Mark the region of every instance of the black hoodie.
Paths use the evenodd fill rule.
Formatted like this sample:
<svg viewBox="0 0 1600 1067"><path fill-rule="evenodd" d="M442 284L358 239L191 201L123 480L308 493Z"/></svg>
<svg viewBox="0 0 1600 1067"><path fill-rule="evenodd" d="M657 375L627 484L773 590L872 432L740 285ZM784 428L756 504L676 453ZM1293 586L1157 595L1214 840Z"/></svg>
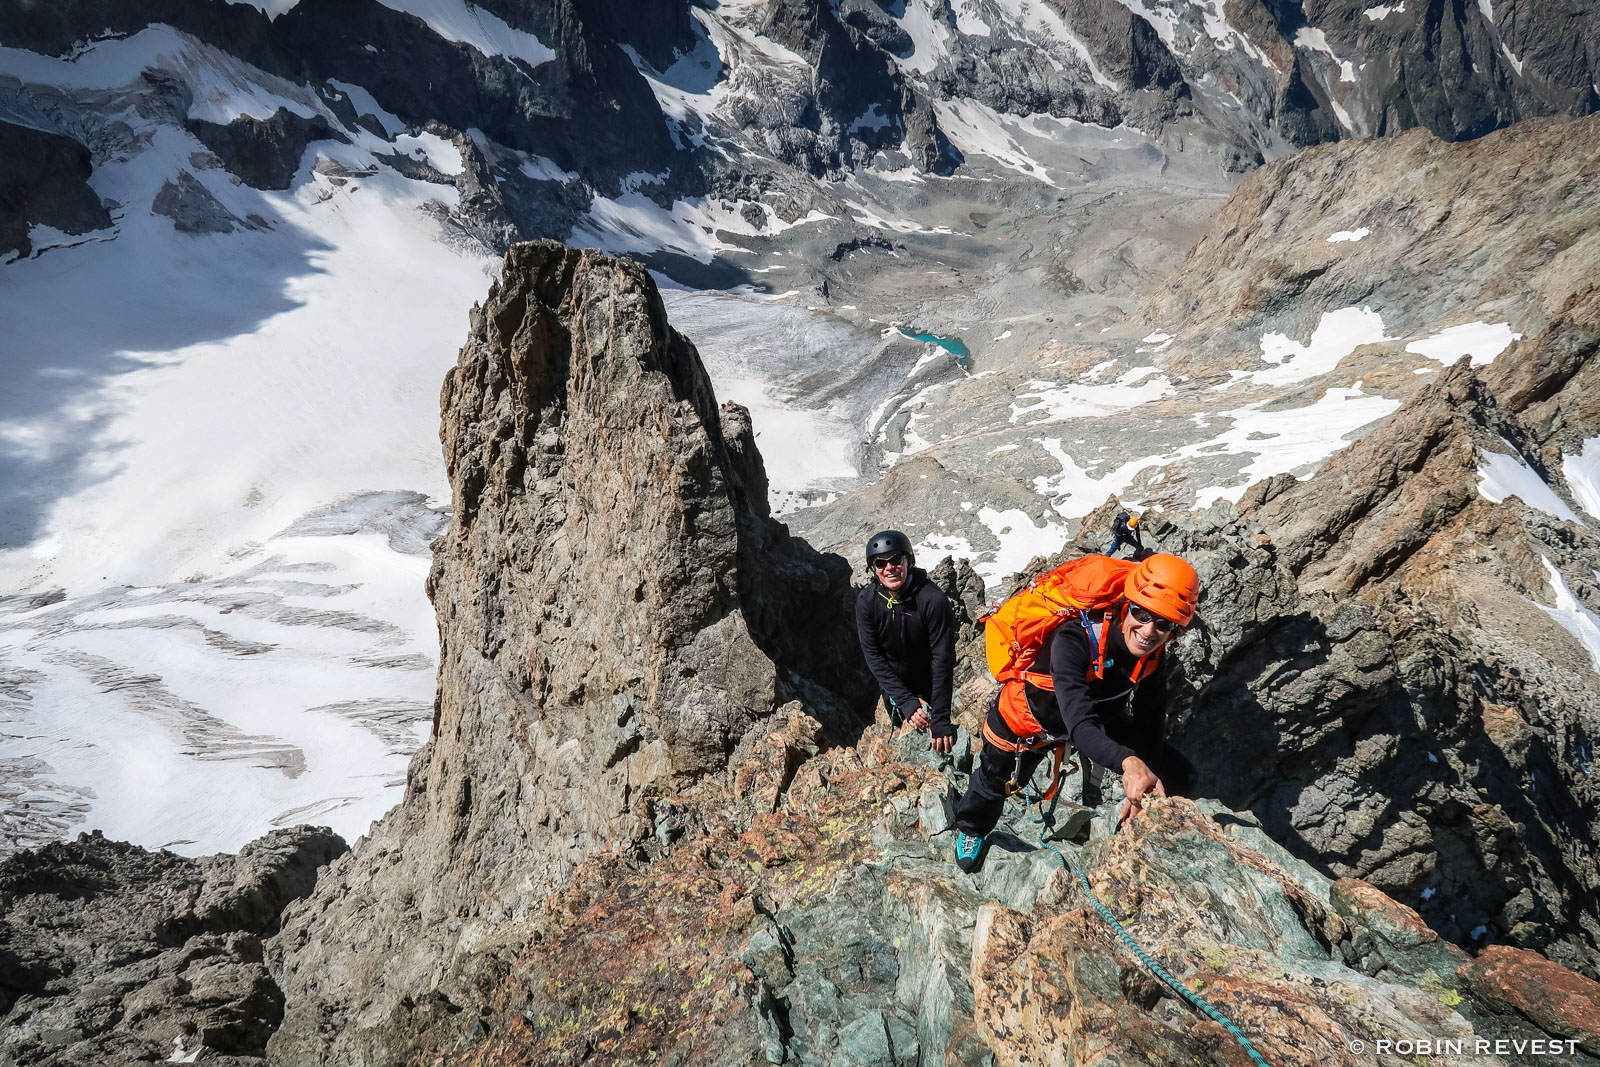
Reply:
<svg viewBox="0 0 1600 1067"><path fill-rule="evenodd" d="M875 578L858 593L856 608L857 635L866 660L885 696L904 708L925 699L931 721L930 734L934 737L952 736L956 731L950 720L956 633L953 611L946 595L920 568L913 568L906 587L898 597L890 594Z"/></svg>
<svg viewBox="0 0 1600 1067"><path fill-rule="evenodd" d="M1161 744L1168 702L1168 655L1164 654L1155 669L1135 687L1129 677L1136 661L1125 644L1115 611L1105 625L1111 626L1101 680L1087 678L1092 656L1088 634L1079 620L1068 620L1047 636L1035 663L1048 666L1055 688L1053 693L1026 683L1025 690L1031 711L1042 727L1053 734L1068 736L1078 750L1099 765L1120 773L1124 757L1137 754L1146 759Z"/></svg>

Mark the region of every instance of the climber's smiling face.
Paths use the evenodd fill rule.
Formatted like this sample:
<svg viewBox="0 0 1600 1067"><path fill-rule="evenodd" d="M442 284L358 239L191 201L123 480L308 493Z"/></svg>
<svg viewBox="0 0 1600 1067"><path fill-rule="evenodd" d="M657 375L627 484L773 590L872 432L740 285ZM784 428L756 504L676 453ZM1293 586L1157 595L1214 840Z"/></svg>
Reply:
<svg viewBox="0 0 1600 1067"><path fill-rule="evenodd" d="M1139 605L1130 603L1125 605L1121 623L1121 631L1124 642L1129 650L1135 657L1142 658L1159 650L1180 630L1176 623L1155 614Z"/></svg>
<svg viewBox="0 0 1600 1067"><path fill-rule="evenodd" d="M873 571L881 585L891 593L898 592L906 583L909 576L909 560L903 552L873 558L872 563Z"/></svg>

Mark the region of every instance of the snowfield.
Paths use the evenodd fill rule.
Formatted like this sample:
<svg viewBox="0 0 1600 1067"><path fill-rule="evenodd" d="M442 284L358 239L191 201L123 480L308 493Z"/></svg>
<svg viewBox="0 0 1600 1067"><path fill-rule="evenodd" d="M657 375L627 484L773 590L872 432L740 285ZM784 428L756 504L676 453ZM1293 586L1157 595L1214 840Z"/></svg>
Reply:
<svg viewBox="0 0 1600 1067"><path fill-rule="evenodd" d="M124 205L111 239L58 248L4 267L0 314L8 324L12 377L0 414L0 529L0 668L12 681L0 702L0 808L9 840L55 836L83 822L120 837L195 854L237 847L275 824L323 821L352 839L398 798L407 761L430 721L437 631L421 586L449 496L437 442L438 385L465 333L467 311L486 289L495 261L441 243L429 212L456 193L372 166L371 145L322 143L310 150L291 194L259 193L206 169L192 175L235 218L260 217L267 227L188 236L148 205L200 147L176 128L151 125L143 152L96 168L95 189ZM121 76L126 54L194 69L217 56L172 34L152 31L90 50L66 71L88 84ZM309 169L321 154L363 176L338 186ZM437 137L418 144L435 163L459 170L455 149Z"/></svg>
<svg viewBox="0 0 1600 1067"><path fill-rule="evenodd" d="M138 148L94 169L94 190L119 204L114 228L86 239L35 229L36 255L0 266L0 318L7 323L8 384L0 399L0 852L96 826L112 836L192 854L235 849L276 825L326 823L352 841L400 798L407 762L430 726L438 645L433 611L423 592L431 541L447 524L449 493L438 440L438 387L466 334L468 313L499 269L497 259L446 234L437 220L456 204L454 187L409 180L373 158L398 149L449 175L463 168L456 148L431 132L411 134L360 85L334 85L391 135L312 144L288 193L258 192L203 164L204 148L183 130L128 113ZM814 382L819 365L861 363L878 340L825 316L726 294L666 292L674 323L699 338L721 392L751 406L779 501L855 479L865 411ZM0 48L0 64L25 80L85 90L118 90L150 65L173 70L198 89L191 115L217 121L289 111L332 118L315 95L162 26L120 40L96 42L68 61ZM705 224L748 231L738 212L707 202L667 212L633 194L596 204L594 241L617 250L674 247L709 258L707 246L679 243ZM450 39L538 62L538 49L468 4L406 3ZM163 189L182 180L211 198L223 232L184 234L151 206Z"/></svg>

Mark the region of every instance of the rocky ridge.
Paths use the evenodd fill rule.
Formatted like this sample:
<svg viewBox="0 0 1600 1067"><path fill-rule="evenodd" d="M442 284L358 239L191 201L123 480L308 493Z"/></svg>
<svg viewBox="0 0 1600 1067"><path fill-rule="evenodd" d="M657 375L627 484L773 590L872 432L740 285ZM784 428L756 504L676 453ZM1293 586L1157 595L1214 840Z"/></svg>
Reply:
<svg viewBox="0 0 1600 1067"><path fill-rule="evenodd" d="M731 532L760 518L739 499L720 459L689 351L639 382L639 360L676 349L640 274L616 262L538 245L514 251L447 386L445 432L459 502L432 581L446 646L434 740L416 759L406 803L290 911L269 955L288 1004L269 1054L279 1063L697 1061L891 1064L941 1052L955 1062L1022 1062L1063 1052L1090 1063L1130 1052L1231 1063L1232 1046L1121 956L1027 813L1016 811L976 881L947 864L950 806L971 760L970 734L987 688L968 638L958 752L940 765L919 740L841 717L802 685L779 711L778 666L746 649L759 689L704 666L705 628L755 632L718 575L741 558L736 542L696 548L684 566L710 565L691 615L656 607L677 638L613 616L597 641L575 617L527 608L536 590L650 574L662 539ZM1263 1035L1314 1033L1390 1041L1423 1031L1441 1039L1593 1040L1572 1017L1512 1009L1541 999L1495 983L1539 983L1593 997L1592 980L1520 948L1468 956L1487 939L1541 950L1593 976L1594 934L1564 917L1586 912L1588 875L1572 850L1589 834L1586 781L1562 779L1573 804L1528 808L1514 772L1487 765L1492 702L1529 721L1542 701L1545 729L1586 730L1580 712L1551 723L1551 698L1584 678L1471 675L1448 624L1409 600L1319 590L1265 498L1191 517L1149 520L1149 537L1198 561L1207 590L1200 623L1178 648L1187 688L1175 726L1221 804L1175 801L1114 836L1107 808L1059 810L1058 850L1165 965ZM607 657L642 646L642 663L692 664L701 735L689 739L665 681L658 701L631 701ZM537 690L529 649L561 648L574 638L594 644L582 688ZM664 494L607 491L622 471L676 473L666 523L649 516ZM1390 422L1400 438L1473 376L1462 365ZM522 451L566 404L565 450L541 466ZM639 744L607 779L615 729L638 716ZM701 463L637 462L676 439L703 447ZM1481 504L1505 528L1547 536L1516 504ZM1351 1056L1301 1042L1272 1047L1276 1063ZM543 513L545 552L512 562L506 555ZM594 530L595 498L646 513ZM940 574L963 603L981 596L960 564ZM1414 898L1442 936L1382 889ZM643 556L620 568L608 565L646 539ZM1560 397L1559 373L1530 391ZM694 589L694 570L658 583ZM760 582L766 596L804 584ZM1337 485L1335 467L1304 485Z"/></svg>
<svg viewBox="0 0 1600 1067"><path fill-rule="evenodd" d="M1549 1062L1532 1042L1580 1065L1600 1056L1590 860L1594 796L1584 775L1554 766L1589 740L1594 675L1572 669L1575 644L1533 601L1539 553L1575 582L1594 550L1582 527L1470 492L1477 445L1491 431L1531 451L1542 434L1587 431L1593 339L1587 303L1574 303L1532 347L1540 356L1487 379L1463 362L1423 390L1387 424L1306 483L1279 480L1203 514L1146 518L1147 538L1197 560L1207 592L1198 623L1177 647L1184 683L1174 733L1202 769L1201 801L1171 800L1114 833L1115 794L1098 810L1061 801L1046 826L1016 804L976 878L948 863L951 807L972 761L971 733L987 694L974 628L965 629L958 749L939 761L916 734L896 737L848 696L870 691L850 647L848 563L816 555L763 513L761 460L741 409L717 405L692 347L669 328L650 279L637 265L545 244L515 247L441 396L455 507L430 579L444 643L432 741L414 759L405 801L286 911L266 949L259 1025L232 1048L257 1058L279 992L283 1015L265 1050L279 1064L678 1062L897 1064L942 1056L952 1063L1119 1062L1127 1056L1236 1063L1239 1048L1130 958L1072 871L1164 968L1238 1022L1274 1063L1361 1062L1350 1042L1485 1041L1502 1062ZM1521 636L1482 660L1462 617L1486 581ZM982 583L962 561L934 569L967 618L982 603ZM171 1042L182 1019L152 1017L145 1030L113 1020L104 1040ZM1067 551L1093 547L1102 512ZM16 1062L44 1062L54 1051L31 1044ZM82 1016L67 987L52 1010ZM1422 514L1421 540L1395 518Z"/></svg>
<svg viewBox="0 0 1600 1067"><path fill-rule="evenodd" d="M344 841L324 829L299 827L276 831L246 846L239 854L188 859L105 840L97 831L0 861L0 1056L2 1064L97 1064L172 1061L207 1050L207 1063L261 1063L267 1040L282 1018L283 996L264 964L263 941L278 930L278 917L288 902L309 892L320 869L346 850Z"/></svg>

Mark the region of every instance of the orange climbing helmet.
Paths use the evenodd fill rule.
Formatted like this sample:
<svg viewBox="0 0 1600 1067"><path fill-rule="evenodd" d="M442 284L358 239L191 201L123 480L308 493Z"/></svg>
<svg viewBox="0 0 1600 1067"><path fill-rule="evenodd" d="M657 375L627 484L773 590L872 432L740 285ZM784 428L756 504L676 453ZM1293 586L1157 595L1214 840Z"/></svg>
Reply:
<svg viewBox="0 0 1600 1067"><path fill-rule="evenodd" d="M1123 594L1126 599L1170 620L1186 626L1192 619L1198 603L1199 581L1195 569L1181 557L1168 553L1155 553L1139 563L1126 579Z"/></svg>

